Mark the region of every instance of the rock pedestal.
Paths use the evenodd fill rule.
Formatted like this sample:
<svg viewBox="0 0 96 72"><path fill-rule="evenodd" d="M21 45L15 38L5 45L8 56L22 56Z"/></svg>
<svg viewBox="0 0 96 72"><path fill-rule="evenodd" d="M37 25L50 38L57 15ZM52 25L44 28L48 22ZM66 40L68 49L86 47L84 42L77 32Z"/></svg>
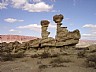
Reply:
<svg viewBox="0 0 96 72"><path fill-rule="evenodd" d="M80 37L80 33L79 30L74 30L73 32L69 32L67 29L67 27L61 27L62 23L61 22L63 19L64 18L63 15L59 14L61 15L55 15L53 18L53 19L55 22L56 24L57 22L57 33L55 38L56 40L56 46L62 46L75 45L79 42Z"/></svg>
<svg viewBox="0 0 96 72"><path fill-rule="evenodd" d="M55 15L53 18L53 22L54 20L57 25L57 30L56 34L55 39L51 37L48 37L50 33L50 32L47 31L48 27L50 22L47 20L42 20L41 23L41 27L42 25L41 30L42 30L41 33L42 38L41 39L37 39L32 42L31 43L31 47L35 47L39 48L44 47L44 48L48 47L46 48L53 47L63 47L61 48L68 46L69 48L69 46L73 47L74 46L78 43L81 36L80 37L80 33L78 29L75 30L71 32L67 30L67 27L61 27L62 23L61 23L64 17L62 16L64 15L59 14L61 15Z"/></svg>
<svg viewBox="0 0 96 72"><path fill-rule="evenodd" d="M51 33L47 31L48 27L48 26L50 22L46 20L42 20L41 23L41 27L42 25L41 30L42 28L42 34L41 32L42 39L48 38L48 35Z"/></svg>
<svg viewBox="0 0 96 72"><path fill-rule="evenodd" d="M41 47L45 47L49 46L47 47L51 46L55 46L55 42L54 44L55 41L54 38L50 37L48 37L50 33L50 32L47 31L48 26L50 22L46 20L42 20L41 22L42 30L41 37L42 35L41 43Z"/></svg>

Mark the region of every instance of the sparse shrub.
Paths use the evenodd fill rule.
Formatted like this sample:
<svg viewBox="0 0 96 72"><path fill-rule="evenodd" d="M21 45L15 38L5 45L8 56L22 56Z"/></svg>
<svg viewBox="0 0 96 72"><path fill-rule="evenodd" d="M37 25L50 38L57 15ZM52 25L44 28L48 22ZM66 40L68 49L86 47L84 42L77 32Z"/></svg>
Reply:
<svg viewBox="0 0 96 72"><path fill-rule="evenodd" d="M25 59L21 60L21 62L27 62L28 60L29 59Z"/></svg>
<svg viewBox="0 0 96 72"><path fill-rule="evenodd" d="M37 64L42 64L42 62L41 61L37 61Z"/></svg>
<svg viewBox="0 0 96 72"><path fill-rule="evenodd" d="M43 58L47 58L51 56L50 53L46 52L44 52L40 55L42 59Z"/></svg>
<svg viewBox="0 0 96 72"><path fill-rule="evenodd" d="M51 58L56 57L60 56L59 55L58 52L57 54L53 54L52 53Z"/></svg>
<svg viewBox="0 0 96 72"><path fill-rule="evenodd" d="M50 53L46 52L41 53L43 54L37 54L31 55L31 58L39 58L37 57L43 58L47 58L51 56Z"/></svg>
<svg viewBox="0 0 96 72"><path fill-rule="evenodd" d="M77 53L77 54L79 58L81 58L85 57L85 50L83 50Z"/></svg>
<svg viewBox="0 0 96 72"><path fill-rule="evenodd" d="M96 44L91 44L93 45L88 46L89 50L91 53L96 52Z"/></svg>
<svg viewBox="0 0 96 72"><path fill-rule="evenodd" d="M12 61L16 58L23 58L25 56L24 53L18 53L14 54L8 53L3 53L1 54L0 55L0 61Z"/></svg>
<svg viewBox="0 0 96 72"><path fill-rule="evenodd" d="M12 57L15 58L23 58L25 56L24 53L21 52L21 53L12 54Z"/></svg>
<svg viewBox="0 0 96 72"><path fill-rule="evenodd" d="M39 69L44 69L49 67L46 65L39 65Z"/></svg>
<svg viewBox="0 0 96 72"><path fill-rule="evenodd" d="M63 55L69 55L71 54L65 53L60 54Z"/></svg>
<svg viewBox="0 0 96 72"><path fill-rule="evenodd" d="M76 47L75 50L89 50L89 48L87 47Z"/></svg>
<svg viewBox="0 0 96 72"><path fill-rule="evenodd" d="M56 64L52 64L52 67L67 67L67 66L62 64L58 64L54 63Z"/></svg>
<svg viewBox="0 0 96 72"><path fill-rule="evenodd" d="M91 53L95 53L96 51L96 49L95 49L91 51L89 52Z"/></svg>
<svg viewBox="0 0 96 72"><path fill-rule="evenodd" d="M0 56L0 61L13 61L13 59L11 54L7 54Z"/></svg>
<svg viewBox="0 0 96 72"><path fill-rule="evenodd" d="M95 62L90 61L86 63L86 66L89 67L95 67L96 66Z"/></svg>
<svg viewBox="0 0 96 72"><path fill-rule="evenodd" d="M92 67L96 68L96 54L95 54L88 56L86 60L86 66L88 67Z"/></svg>
<svg viewBox="0 0 96 72"><path fill-rule="evenodd" d="M67 63L71 62L71 60L67 58L57 57L59 58L54 59L50 62L51 64L54 63L59 63L57 64L63 63Z"/></svg>
<svg viewBox="0 0 96 72"><path fill-rule="evenodd" d="M40 56L37 54L33 54L35 55L31 55L31 58L38 58Z"/></svg>
<svg viewBox="0 0 96 72"><path fill-rule="evenodd" d="M87 57L88 62L89 61L95 62L96 64L96 54L94 54Z"/></svg>

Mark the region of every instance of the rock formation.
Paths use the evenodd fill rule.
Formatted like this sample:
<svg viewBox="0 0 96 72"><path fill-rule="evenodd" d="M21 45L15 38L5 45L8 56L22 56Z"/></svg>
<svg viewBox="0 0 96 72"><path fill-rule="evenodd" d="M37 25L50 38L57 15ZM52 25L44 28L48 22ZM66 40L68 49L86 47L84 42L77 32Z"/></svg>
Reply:
<svg viewBox="0 0 96 72"><path fill-rule="evenodd" d="M46 20L42 20L41 22L42 30L42 34L41 32L42 39L48 38L48 35L51 33L47 31L48 26L50 22Z"/></svg>
<svg viewBox="0 0 96 72"><path fill-rule="evenodd" d="M9 51L13 53L17 53L22 51L23 52L25 50L29 50L27 49L33 48L37 49L44 48L44 52L46 50L47 52L50 47L51 49L58 48L62 48L60 49L64 48L68 48L73 47L78 43L81 36L80 35L79 29L78 31L77 29L71 32L67 30L67 27L61 27L62 23L61 23L64 17L62 16L64 15L59 14L61 15L55 15L53 18L53 19L55 22L56 24L57 22L57 31L55 39L51 37L48 37L50 33L50 32L47 31L47 29L49 25L50 22L47 20L42 20L41 23L42 32L41 33L42 38L36 38L33 40L28 41L26 42L20 43L17 41L8 43L4 42L0 43L0 52L5 51ZM12 38L16 39L18 39L22 40L23 37L25 40L25 37L14 36L17 38L14 38L12 35ZM8 38L5 37L5 39L12 39L11 38L11 36L8 36ZM0 40L2 41L2 36L0 36ZM30 36L29 39L31 38Z"/></svg>
<svg viewBox="0 0 96 72"><path fill-rule="evenodd" d="M50 46L55 46L55 42L54 38L50 37L48 37L50 33L50 32L47 31L48 26L50 22L46 20L42 20L41 22L42 30L42 34L41 32L42 37L41 41L40 44L41 42L41 47Z"/></svg>
<svg viewBox="0 0 96 72"><path fill-rule="evenodd" d="M55 22L56 24L57 22L57 32L55 40L56 38L56 46L62 46L75 45L79 42L80 37L80 33L79 30L74 30L73 32L69 32L67 29L67 27L61 27L62 23L61 22L63 19L64 18L63 15L59 14L61 15L55 15L53 18L53 19Z"/></svg>
<svg viewBox="0 0 96 72"><path fill-rule="evenodd" d="M74 46L78 43L81 36L80 35L79 29L78 31L77 29L72 32L68 31L67 28L68 27L61 27L62 23L61 23L64 17L62 16L64 15L59 14L61 15L57 15L53 16L53 22L54 20L56 24L57 22L57 31L55 39L51 37L48 37L50 33L50 32L47 31L47 29L49 25L50 22L47 20L42 20L41 23L41 30L42 28L41 34L42 38L40 39L36 39L29 43L30 45L31 43L31 47L43 48L41 47L45 48L46 46L46 48L51 47L59 47L70 46Z"/></svg>

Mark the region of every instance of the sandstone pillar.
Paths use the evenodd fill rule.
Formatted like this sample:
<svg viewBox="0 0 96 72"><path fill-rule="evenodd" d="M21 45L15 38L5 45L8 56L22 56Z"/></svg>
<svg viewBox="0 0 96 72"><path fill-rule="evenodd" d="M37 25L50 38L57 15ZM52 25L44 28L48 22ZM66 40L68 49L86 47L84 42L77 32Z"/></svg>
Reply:
<svg viewBox="0 0 96 72"><path fill-rule="evenodd" d="M42 20L41 22L42 30L42 34L41 32L42 39L45 39L49 37L47 36L51 33L47 31L48 27L48 26L50 22L46 20Z"/></svg>
<svg viewBox="0 0 96 72"><path fill-rule="evenodd" d="M59 14L61 15L55 15L53 18L53 22L54 20L56 24L57 22L57 29L56 38L58 38L60 30L62 23L61 22L63 19L64 18L63 15Z"/></svg>
<svg viewBox="0 0 96 72"><path fill-rule="evenodd" d="M80 38L80 35L79 30L74 30L73 32L69 32L67 29L67 27L61 27L62 23L61 22L63 19L64 18L63 15L59 14L61 15L55 15L53 18L53 19L55 22L56 24L57 22L57 33L55 38L56 40L56 46L62 46L75 45L77 44Z"/></svg>

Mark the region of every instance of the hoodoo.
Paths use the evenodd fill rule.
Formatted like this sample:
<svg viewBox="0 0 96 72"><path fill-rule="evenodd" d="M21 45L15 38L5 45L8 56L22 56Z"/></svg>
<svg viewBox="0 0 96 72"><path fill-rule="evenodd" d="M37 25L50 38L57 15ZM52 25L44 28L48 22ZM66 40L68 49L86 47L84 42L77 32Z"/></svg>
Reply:
<svg viewBox="0 0 96 72"><path fill-rule="evenodd" d="M60 14L61 15L57 15L53 16L53 21L57 24L57 28L56 32L57 30L56 34L55 39L51 37L48 37L50 33L50 32L47 31L47 29L49 25L50 22L47 20L42 20L41 23L41 27L42 31L41 34L42 38L37 40L34 40L31 45L33 46L31 47L38 47L38 48L42 47L46 48L47 47L61 47L70 46L74 46L78 43L81 36L80 33L81 32L77 29L71 32L67 30L67 27L61 27L62 23L61 23L64 18L64 16Z"/></svg>

